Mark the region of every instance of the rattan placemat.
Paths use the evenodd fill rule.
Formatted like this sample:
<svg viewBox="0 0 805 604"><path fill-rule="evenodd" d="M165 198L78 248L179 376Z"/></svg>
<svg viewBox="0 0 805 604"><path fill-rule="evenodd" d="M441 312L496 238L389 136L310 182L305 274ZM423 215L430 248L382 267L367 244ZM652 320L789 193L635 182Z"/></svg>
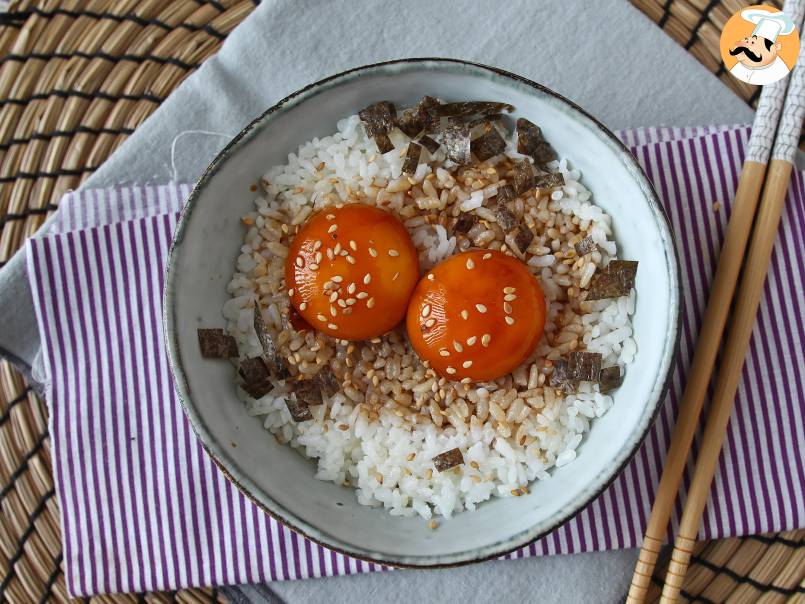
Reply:
<svg viewBox="0 0 805 604"><path fill-rule="evenodd" d="M0 15L0 267L42 223L65 191L76 187L113 152L184 78L216 51L229 32L254 9L256 2L245 0L13 0L7 13ZM9 364L0 362L0 601L21 603L67 600L63 576L57 503L54 496L45 406ZM700 543L685 585L684 598L701 602L768 602L805 601L805 530L773 535ZM718 54L718 32L730 14L745 4L736 0L632 0L644 12L751 104L756 100L756 90L725 75ZM171 593L92 598L92 602L198 602L223 601L215 590L187 590ZM650 600L658 600L659 587Z"/></svg>

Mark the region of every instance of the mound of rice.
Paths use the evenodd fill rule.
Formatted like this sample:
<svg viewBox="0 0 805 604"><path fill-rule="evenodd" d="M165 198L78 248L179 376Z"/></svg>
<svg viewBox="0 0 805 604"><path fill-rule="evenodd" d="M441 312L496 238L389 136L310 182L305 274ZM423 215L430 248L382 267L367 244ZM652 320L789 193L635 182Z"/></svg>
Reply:
<svg viewBox="0 0 805 604"><path fill-rule="evenodd" d="M262 353L252 322L253 303L259 302L265 323L294 375L311 376L327 365L342 382L342 390L312 409L313 419L295 424L284 402L291 389L281 381L265 397L253 399L238 385L238 396L274 437L315 461L317 478L354 488L360 504L385 507L392 515L432 517L470 509L493 496L507 497L525 494L530 481L550 479L549 469L570 464L593 419L602 416L613 404L612 396L598 392L598 384L582 382L572 395L548 386L554 361L576 349L602 353L602 366L629 365L637 351L629 317L634 311L634 292L621 298L588 302L579 299L597 269L617 256L608 216L592 202L592 196L566 158L548 164L549 171L562 173L565 185L551 191L534 190L515 201L513 211L536 235L522 258L539 281L546 296L548 309L544 336L531 357L510 374L493 382L468 384L446 381L421 363L410 347L402 326L380 338L365 342L338 341L311 330L297 332L289 323L289 303L283 269L290 241L298 227L314 212L330 204L357 202L378 205L395 213L407 226L417 247L423 272L450 255L470 248L509 249L490 202L509 173L512 159L519 159L514 138L502 131L508 143L506 153L469 168L456 166L439 149L432 156L425 149L414 177L400 176L408 138L396 129L390 136L396 149L380 155L356 114L338 122L336 134L304 143L285 165L271 167L262 179L254 210L242 218L247 233L228 290L231 295L223 310L228 332L236 338L242 359ZM458 446L464 455L464 464L442 473L434 470L433 457ZM480 220L465 236L452 236L446 227L462 212L474 212ZM573 245L589 234L599 250L578 258Z"/></svg>

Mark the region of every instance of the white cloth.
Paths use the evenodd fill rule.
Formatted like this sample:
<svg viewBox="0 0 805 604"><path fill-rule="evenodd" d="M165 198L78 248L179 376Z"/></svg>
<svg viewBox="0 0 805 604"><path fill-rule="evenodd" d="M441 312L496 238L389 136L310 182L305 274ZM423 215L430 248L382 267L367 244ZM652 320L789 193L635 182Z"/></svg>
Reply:
<svg viewBox="0 0 805 604"><path fill-rule="evenodd" d="M730 73L737 78L747 83L754 85L763 85L772 83L779 80L789 74L790 70L784 61L778 56L775 61L765 67L755 68L747 68L740 62L730 69Z"/></svg>

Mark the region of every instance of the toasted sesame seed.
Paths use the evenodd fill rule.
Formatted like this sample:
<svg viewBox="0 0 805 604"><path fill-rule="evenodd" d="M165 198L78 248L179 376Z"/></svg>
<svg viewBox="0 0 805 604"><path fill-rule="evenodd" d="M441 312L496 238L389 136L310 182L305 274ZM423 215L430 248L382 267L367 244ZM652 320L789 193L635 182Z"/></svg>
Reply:
<svg viewBox="0 0 805 604"><path fill-rule="evenodd" d="M482 314L487 312L487 308L485 305L481 304L476 304L475 306L478 311L478 312L482 313Z"/></svg>
<svg viewBox="0 0 805 604"><path fill-rule="evenodd" d="M509 302L511 302L517 299L517 296L513 294L508 294L504 296L504 301Z"/></svg>
<svg viewBox="0 0 805 604"><path fill-rule="evenodd" d="M297 267L303 267L304 263L304 261L302 257L301 256L297 256L295 263Z"/></svg>
<svg viewBox="0 0 805 604"><path fill-rule="evenodd" d="M326 216L327 220L333 220L335 219L335 215L331 213L328 213ZM335 184L334 182L333 184Z"/></svg>
<svg viewBox="0 0 805 604"><path fill-rule="evenodd" d="M433 273L429 273L427 276L427 279L433 281L434 281L435 277Z"/></svg>
<svg viewBox="0 0 805 604"><path fill-rule="evenodd" d="M508 287L504 287L503 290L504 294L511 294L515 293L516 289L516 288L509 286Z"/></svg>
<svg viewBox="0 0 805 604"><path fill-rule="evenodd" d="M453 346L456 351L460 353L463 352L463 348L461 344L458 341L454 340L453 342Z"/></svg>
<svg viewBox="0 0 805 604"><path fill-rule="evenodd" d="M377 257L378 253L377 252L374 248L370 247L369 246L368 250L371 257Z"/></svg>
<svg viewBox="0 0 805 604"><path fill-rule="evenodd" d="M328 234L330 234L334 233L337 229L337 224L332 224L328 229Z"/></svg>
<svg viewBox="0 0 805 604"><path fill-rule="evenodd" d="M354 240L350 240L349 242L349 246L353 251L357 251L357 245L355 241Z"/></svg>
<svg viewBox="0 0 805 604"><path fill-rule="evenodd" d="M473 261L472 258L468 258L466 262L466 268L469 270L473 269L474 267L475 266Z"/></svg>
<svg viewBox="0 0 805 604"><path fill-rule="evenodd" d="M334 291L334 292L331 293L329 297L329 302L333 303L334 302L338 299L338 293Z"/></svg>
<svg viewBox="0 0 805 604"><path fill-rule="evenodd" d="M315 271L319 269L319 265L316 263L312 263L309 265L309 269L313 271Z"/></svg>
<svg viewBox="0 0 805 604"><path fill-rule="evenodd" d="M472 336L466 340L466 344L469 346L473 346L476 342L477 341L477 337L476 336Z"/></svg>
<svg viewBox="0 0 805 604"><path fill-rule="evenodd" d="M356 265L356 261L354 257L350 255L347 255L346 258L347 262L354 265L355 263Z"/></svg>
<svg viewBox="0 0 805 604"><path fill-rule="evenodd" d="M482 258L483 260L487 260L491 258L492 256L492 254L490 253L485 253Z"/></svg>
<svg viewBox="0 0 805 604"><path fill-rule="evenodd" d="M334 330L337 329L337 325L333 323L328 323L327 327Z"/></svg>
<svg viewBox="0 0 805 604"><path fill-rule="evenodd" d="M369 296L367 292L360 292L356 294L357 299L364 299Z"/></svg>
<svg viewBox="0 0 805 604"><path fill-rule="evenodd" d="M511 316L507 316L506 315L505 320L508 325L513 325L515 322L514 318L511 317Z"/></svg>
<svg viewBox="0 0 805 604"><path fill-rule="evenodd" d="M340 242L334 246L333 251L334 255L339 255L341 252L342 248Z"/></svg>
<svg viewBox="0 0 805 604"><path fill-rule="evenodd" d="M428 525L430 529L436 529L438 526L438 524L434 519L430 520Z"/></svg>
<svg viewBox="0 0 805 604"><path fill-rule="evenodd" d="M349 298L345 301L348 306L352 306L353 305L357 302L356 298Z"/></svg>
<svg viewBox="0 0 805 604"><path fill-rule="evenodd" d="M505 314L510 314L512 311L512 307L510 303L508 302L504 302L503 306Z"/></svg>
<svg viewBox="0 0 805 604"><path fill-rule="evenodd" d="M446 372L451 375L455 374L456 373L456 369L450 366L449 365L446 369Z"/></svg>
<svg viewBox="0 0 805 604"><path fill-rule="evenodd" d="M337 309L336 307L331 305L329 308L330 313L332 317L338 316L337 315Z"/></svg>
<svg viewBox="0 0 805 604"><path fill-rule="evenodd" d="M288 291L288 296L291 297L294 295L294 288L289 288Z"/></svg>
<svg viewBox="0 0 805 604"><path fill-rule="evenodd" d="M307 302L302 302L301 304L300 302L299 309L300 311L304 311L307 307Z"/></svg>
<svg viewBox="0 0 805 604"><path fill-rule="evenodd" d="M320 263L322 259L322 253L319 251L317 251L315 257L315 261L316 263Z"/></svg>
<svg viewBox="0 0 805 604"><path fill-rule="evenodd" d="M334 258L334 256L332 248L327 248L326 252L328 259L332 261Z"/></svg>
<svg viewBox="0 0 805 604"><path fill-rule="evenodd" d="M440 355L445 357L450 356L450 354L449 350L443 348L439 350L439 353Z"/></svg>
<svg viewBox="0 0 805 604"><path fill-rule="evenodd" d="M349 253L346 249L342 249L339 255L345 257L349 255Z"/></svg>
<svg viewBox="0 0 805 604"><path fill-rule="evenodd" d="M431 317L432 318L427 319L424 324L426 328L430 328L433 327L436 323L436 319Z"/></svg>
<svg viewBox="0 0 805 604"><path fill-rule="evenodd" d="M465 377L459 382L463 384L468 384L472 382L471 378L467 377Z"/></svg>
<svg viewBox="0 0 805 604"><path fill-rule="evenodd" d="M363 282L366 286L367 285L371 282L371 276L368 272L364 275Z"/></svg>
<svg viewBox="0 0 805 604"><path fill-rule="evenodd" d="M399 252L395 249L391 249L388 251L388 255L392 257L396 257L399 256Z"/></svg>
<svg viewBox="0 0 805 604"><path fill-rule="evenodd" d="M462 367L466 369L471 367L473 363L473 361L469 360L463 362Z"/></svg>
<svg viewBox="0 0 805 604"><path fill-rule="evenodd" d="M322 322L327 322L327 318L323 315L322 314L318 314L317 317L318 320Z"/></svg>
<svg viewBox="0 0 805 604"><path fill-rule="evenodd" d="M316 251L320 249L322 245L322 241L320 240L316 240L314 244L313 250Z"/></svg>
<svg viewBox="0 0 805 604"><path fill-rule="evenodd" d="M411 461L415 458L416 454L415 452L411 452L406 456L407 461Z"/></svg>
<svg viewBox="0 0 805 604"><path fill-rule="evenodd" d="M338 306L339 306L342 308L346 308L347 305L345 300L343 299L338 299L337 302Z"/></svg>
<svg viewBox="0 0 805 604"><path fill-rule="evenodd" d="M368 299L366 304L367 306L367 308L373 308L375 304L375 301L373 297L372 297Z"/></svg>
<svg viewBox="0 0 805 604"><path fill-rule="evenodd" d="M469 462L469 465L473 468L477 470L479 469L479 465L477 461L475 461L473 460Z"/></svg>
<svg viewBox="0 0 805 604"><path fill-rule="evenodd" d="M431 310L431 306L429 304L425 304L422 309L421 311L421 315L424 319L426 317L430 314Z"/></svg>
<svg viewBox="0 0 805 604"><path fill-rule="evenodd" d="M331 281L332 281L335 283L340 283L343 281L343 277L339 275L335 275L331 277Z"/></svg>

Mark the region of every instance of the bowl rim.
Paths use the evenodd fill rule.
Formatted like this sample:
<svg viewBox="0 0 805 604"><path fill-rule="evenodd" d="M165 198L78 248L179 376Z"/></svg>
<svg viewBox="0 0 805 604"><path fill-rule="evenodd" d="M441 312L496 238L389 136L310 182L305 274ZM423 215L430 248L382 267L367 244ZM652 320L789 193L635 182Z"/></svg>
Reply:
<svg viewBox="0 0 805 604"><path fill-rule="evenodd" d="M258 115L223 147L197 180L178 218L166 265L163 298L163 329L169 364L180 403L202 447L221 471L251 502L280 523L323 547L360 560L403 568L449 568L498 558L529 545L553 531L574 517L607 489L622 472L643 443L658 414L670 386L681 336L681 270L675 238L669 219L650 180L628 148L601 122L575 103L543 85L503 69L465 60L439 57L413 57L373 63L349 69L316 81L288 95ZM450 554L404 556L370 551L330 537L326 532L301 519L245 477L238 478L239 470L228 458L225 451L196 411L192 401L191 389L184 370L176 323L175 300L176 261L193 210L203 190L235 149L245 144L266 127L274 116L299 105L319 91L365 74L440 69L459 68L472 71L476 75L490 75L513 81L558 101L595 128L613 145L647 199L662 237L670 278L669 332L673 330L673 338L666 339L661 358L661 367L636 428L632 434L633 444L611 471L601 472L589 488L576 501L553 514L543 530L526 529L494 543Z"/></svg>

